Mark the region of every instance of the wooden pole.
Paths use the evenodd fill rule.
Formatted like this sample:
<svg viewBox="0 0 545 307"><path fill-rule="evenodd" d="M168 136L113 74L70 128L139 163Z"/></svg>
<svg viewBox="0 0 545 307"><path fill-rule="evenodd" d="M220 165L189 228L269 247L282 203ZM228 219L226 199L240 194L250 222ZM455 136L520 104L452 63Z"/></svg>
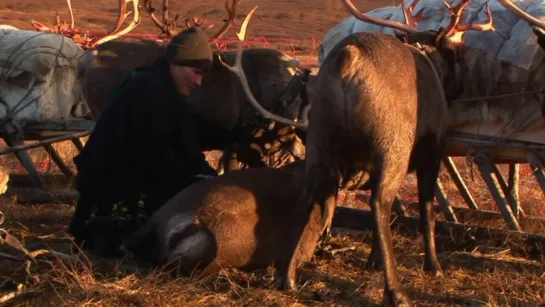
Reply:
<svg viewBox="0 0 545 307"><path fill-rule="evenodd" d="M440 221L436 221L436 235L442 234L447 240L452 242L442 242L442 246L452 246L448 248L453 248L458 242L461 248L473 248L482 244L483 241L488 241L491 245L504 248L509 248L513 254L540 259L543 259L545 255L545 235L531 234L523 232L484 227L473 225L469 225ZM373 231L374 227L373 216L371 210L366 210L337 206L331 227L337 227L359 230L369 230ZM406 216L398 216L392 215L391 226L402 226L397 228L398 230L418 234L420 230L420 219Z"/></svg>
<svg viewBox="0 0 545 307"><path fill-rule="evenodd" d="M15 146L10 146L6 148L0 150L0 155L22 151L35 148L41 147L45 145L81 137L91 134L91 131L86 131L82 132L55 137L40 141L35 142L30 144L23 144Z"/></svg>
<svg viewBox="0 0 545 307"><path fill-rule="evenodd" d="M444 157L442 161L447 171L457 187L468 207L474 209L479 209L479 208L468 189L459 172L454 162L451 157Z"/></svg>

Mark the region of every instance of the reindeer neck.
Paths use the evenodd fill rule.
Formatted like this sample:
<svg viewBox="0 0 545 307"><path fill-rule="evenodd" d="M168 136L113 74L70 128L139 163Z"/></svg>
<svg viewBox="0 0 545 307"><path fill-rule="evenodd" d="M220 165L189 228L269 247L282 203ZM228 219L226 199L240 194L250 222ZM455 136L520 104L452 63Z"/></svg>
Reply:
<svg viewBox="0 0 545 307"><path fill-rule="evenodd" d="M437 80L438 84L443 85L442 77L439 71L438 67L440 64L434 62L432 58L432 57L436 57L438 52L435 50L431 51L430 48L427 48L419 44L405 44L409 47L413 49L419 53L423 56L433 72L435 77ZM445 92L443 88L441 91L442 95L443 93L443 98L445 98L444 95Z"/></svg>

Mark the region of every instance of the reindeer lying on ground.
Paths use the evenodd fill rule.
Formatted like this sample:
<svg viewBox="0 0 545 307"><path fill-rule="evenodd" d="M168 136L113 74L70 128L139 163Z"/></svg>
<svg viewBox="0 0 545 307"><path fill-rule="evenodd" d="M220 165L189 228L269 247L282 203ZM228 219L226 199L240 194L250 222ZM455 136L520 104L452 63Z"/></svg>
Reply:
<svg viewBox="0 0 545 307"><path fill-rule="evenodd" d="M448 101L457 97L462 91L457 82L458 61L456 44L449 39L460 31L489 29L492 20L487 24L459 27L457 18L447 29L422 33L410 26L362 14L348 0L344 3L357 18L395 28L409 33L406 38L402 36L394 37L379 33L356 33L342 40L326 57L317 76L315 93L310 97L312 107L310 124L293 122L296 127L308 129L306 137L306 183L299 211L321 210L327 227L334 211L334 204L338 188L371 189L371 205L376 225L369 265L376 266L384 261L385 285L385 300L400 304L412 304L399 281L394 259L389 221L392 202L407 172L417 171L419 201L425 249L425 269L440 276L441 268L437 260L434 239L434 221L431 211L434 197L435 183L437 178L448 125ZM295 289L295 266L289 266L285 276L277 276L277 282L282 282L285 288ZM259 104L249 91L244 74L238 60L236 66L231 68L240 78L253 105L259 109ZM292 235L297 237L310 230L311 224L306 224L302 229L294 229ZM300 246L288 246L294 253ZM245 34L242 30L239 39L243 39Z"/></svg>
<svg viewBox="0 0 545 307"><path fill-rule="evenodd" d="M229 267L247 270L264 269L274 263L277 275L285 275L286 268L290 265L295 267L311 258L324 224L321 210L314 209L308 218L308 212L299 212L294 205L301 190L305 164L302 160L277 168L256 168L232 171L220 176L197 183L186 188L170 200L149 219L144 226L125 241L123 247L140 258L159 266L174 267L180 273L186 276L198 268L201 276ZM301 227L307 221L307 231L303 234L295 257L284 247L294 245L299 238L292 235L292 229Z"/></svg>

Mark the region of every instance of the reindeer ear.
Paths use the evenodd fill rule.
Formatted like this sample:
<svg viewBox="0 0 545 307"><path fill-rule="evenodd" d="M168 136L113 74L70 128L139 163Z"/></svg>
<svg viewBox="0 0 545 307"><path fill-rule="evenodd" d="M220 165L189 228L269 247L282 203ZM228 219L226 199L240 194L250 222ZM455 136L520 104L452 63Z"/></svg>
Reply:
<svg viewBox="0 0 545 307"><path fill-rule="evenodd" d="M446 33L446 29L443 27L441 27L436 31L435 36L435 44L437 48L441 48L443 45L445 39L446 39L445 35Z"/></svg>
<svg viewBox="0 0 545 307"><path fill-rule="evenodd" d="M459 48L459 44L446 37L444 28L440 28L435 37L435 44L437 49L447 64L448 66L448 71L445 77L445 93L450 106L451 101L459 97L464 92L464 88L459 79L460 77L460 58L458 48Z"/></svg>
<svg viewBox="0 0 545 307"><path fill-rule="evenodd" d="M216 68L222 67L222 65L220 57L220 52L213 52L213 58L212 56L213 61L212 68L214 69L218 69Z"/></svg>
<svg viewBox="0 0 545 307"><path fill-rule="evenodd" d="M532 27L532 29L534 33L537 37L537 42L540 46L541 48L545 49L545 31L539 27Z"/></svg>
<svg viewBox="0 0 545 307"><path fill-rule="evenodd" d="M435 37L435 45L437 49L441 51L441 53L451 55L448 60L455 60L455 62L458 62L458 51L459 43L455 42L450 39L445 35L446 31L444 27L442 27L436 32ZM454 55L454 58L451 58L452 55Z"/></svg>
<svg viewBox="0 0 545 307"><path fill-rule="evenodd" d="M394 30L394 36L402 42L404 43L408 43L408 38L407 33L402 31Z"/></svg>

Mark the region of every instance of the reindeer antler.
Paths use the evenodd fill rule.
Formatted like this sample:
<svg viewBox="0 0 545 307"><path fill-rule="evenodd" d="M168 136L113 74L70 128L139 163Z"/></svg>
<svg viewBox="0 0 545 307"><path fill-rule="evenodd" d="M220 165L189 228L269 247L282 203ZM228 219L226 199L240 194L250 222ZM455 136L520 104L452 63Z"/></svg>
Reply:
<svg viewBox="0 0 545 307"><path fill-rule="evenodd" d="M180 16L177 14L173 20L168 20L168 0L163 0L163 22L159 21L155 15L156 9L152 5L152 0L144 0L144 6L146 10L150 16L155 25L161 30L161 34L165 34L170 37L174 36L178 32L176 22Z"/></svg>
<svg viewBox="0 0 545 307"><path fill-rule="evenodd" d="M81 45L85 48L89 48L105 42L119 37L133 30L142 21L138 9L138 0L119 0L119 14L115 28L106 35L98 40L88 37L87 34L81 35L75 32L74 26L75 22L71 4L71 0L66 0L71 20L70 27L65 23L61 25L59 16L57 16L57 23L55 28L53 29L33 20L31 22L34 27L39 31L48 32L52 32L61 34L71 38L75 42ZM120 29L124 21L131 12L126 13L126 6L128 2L132 2L134 15L133 19L129 25L124 29L120 31Z"/></svg>
<svg viewBox="0 0 545 307"><path fill-rule="evenodd" d="M446 28L441 28L439 31L444 33L445 36L456 42L460 42L463 35L466 31L473 30L482 31L495 30L489 6L487 2L487 21L479 24L475 23L464 25L459 24L463 10L468 4L470 0L462 0L461 3L454 7L451 6L443 0L442 0L449 10L449 12L452 17L449 24ZM414 27L419 20L423 19L423 15L422 8L414 17L411 13L418 0L414 1L407 9L403 3L402 5L403 11L407 24L385 19L360 12L352 3L351 0L342 0L346 7L357 19L374 24L392 28L410 33L417 33L421 32Z"/></svg>
<svg viewBox="0 0 545 307"><path fill-rule="evenodd" d="M353 4L351 0L342 0L345 6L351 14L359 20L377 25L388 27L399 30L411 33L417 33L421 31L419 31L411 25L392 20L388 20L375 16L363 13L356 8ZM407 15L405 15L408 24L411 18L407 19ZM404 9L404 15L406 13Z"/></svg>
<svg viewBox="0 0 545 307"><path fill-rule="evenodd" d="M526 21L531 25L543 29L541 30L545 30L545 22L542 21L530 15L508 0L498 0L499 3L514 14L516 15L520 18Z"/></svg>
<svg viewBox="0 0 545 307"><path fill-rule="evenodd" d="M300 128L308 128L308 122L299 123L279 116L271 113L261 106L255 98L252 93L249 86L241 63L242 59L242 51L246 34L247 25L254 12L258 6L255 6L248 14L245 18L241 26L240 31L237 35L239 42L234 66L230 66L223 61L220 56L219 60L224 66L236 75L239 79L243 90L246 96L254 108L264 116L265 118L289 125L293 125Z"/></svg>
<svg viewBox="0 0 545 307"><path fill-rule="evenodd" d="M119 12L118 17L115 28L109 33L116 33L121 27L124 21L131 13L131 12L126 13L126 4L131 0L127 1L123 0L119 0Z"/></svg>
<svg viewBox="0 0 545 307"><path fill-rule="evenodd" d="M405 21L406 25L416 29L416 24L423 19L423 14L424 8L421 8L416 14L412 14L414 7L418 4L419 0L414 0L411 5L407 7L405 1L401 0L402 9L403 15L404 13ZM403 31L394 30L395 36L401 39L405 42L407 42L407 35L406 37L407 32Z"/></svg>
<svg viewBox="0 0 545 307"><path fill-rule="evenodd" d="M139 13L138 6L139 0L119 0L119 13L117 22L115 28L106 35L96 41L89 46L92 47L110 40L116 39L117 38L128 33L141 23L141 17ZM123 22L130 13L126 13L126 5L131 1L133 5L133 18L129 25L123 30L119 30Z"/></svg>
<svg viewBox="0 0 545 307"><path fill-rule="evenodd" d="M66 0L67 5L70 17L71 22L70 25L70 30L74 30L75 25L75 21L73 12L71 2L71 0Z"/></svg>
<svg viewBox="0 0 545 307"><path fill-rule="evenodd" d="M68 30L73 31L74 29L75 22L72 8L71 4L71 0L66 0L67 5L71 21L70 23L70 27L68 28L67 24L64 22L61 24L59 15L57 13L56 19L56 23L55 28L51 29L53 28L48 27L41 23L33 20L31 20L31 24L39 31L44 32L49 32L58 33L62 34Z"/></svg>
<svg viewBox="0 0 545 307"><path fill-rule="evenodd" d="M164 34L171 38L178 33L176 21L178 20L179 16L177 14L173 20L168 20L168 0L163 0L163 21L161 22L154 14L157 10L152 5L152 0L145 0L144 5L154 24L161 30L161 34ZM218 32L211 36L209 40L213 41L223 36L233 25L236 17L236 12L235 10L241 0L233 0L230 6L229 0L226 0L225 4L225 8L228 14L228 18L223 20L224 24L218 31ZM193 16L185 20L186 27L196 26L205 29L213 28L214 24L210 24L205 27L206 21L197 17ZM193 20L193 26L191 23Z"/></svg>
<svg viewBox="0 0 545 307"><path fill-rule="evenodd" d="M186 24L187 29L188 28L192 27L191 22L190 24L191 19L193 22L193 26L198 27L200 27L204 29L208 29L214 26L214 24L211 24L205 27L203 26L208 22L198 17L192 16L192 18L188 18L185 20Z"/></svg>
<svg viewBox="0 0 545 307"><path fill-rule="evenodd" d="M219 39L234 25L234 23L236 16L236 9L239 4L240 0L233 0L231 6L229 6L229 0L225 0L225 8L228 14L228 18L227 19L223 19L224 25L219 29L217 33L213 35L210 39L211 41Z"/></svg>
<svg viewBox="0 0 545 307"><path fill-rule="evenodd" d="M409 7L406 6L405 1L401 0L402 9L406 22L407 25L412 27L416 27L417 23L423 19L423 14L424 8L421 8L417 13L413 15L412 13L414 9L414 7L418 4L419 0L414 0Z"/></svg>
<svg viewBox="0 0 545 307"><path fill-rule="evenodd" d="M482 23L460 24L461 17L466 6L469 4L470 0L463 0L457 5L453 7L444 0L442 0L445 5L449 10L449 14L452 16L450 21L446 28L444 28L445 34L446 36L451 38L454 41L460 42L464 33L470 30L482 31L495 30L493 23L492 16L490 9L489 3L486 4L486 9L487 21Z"/></svg>

